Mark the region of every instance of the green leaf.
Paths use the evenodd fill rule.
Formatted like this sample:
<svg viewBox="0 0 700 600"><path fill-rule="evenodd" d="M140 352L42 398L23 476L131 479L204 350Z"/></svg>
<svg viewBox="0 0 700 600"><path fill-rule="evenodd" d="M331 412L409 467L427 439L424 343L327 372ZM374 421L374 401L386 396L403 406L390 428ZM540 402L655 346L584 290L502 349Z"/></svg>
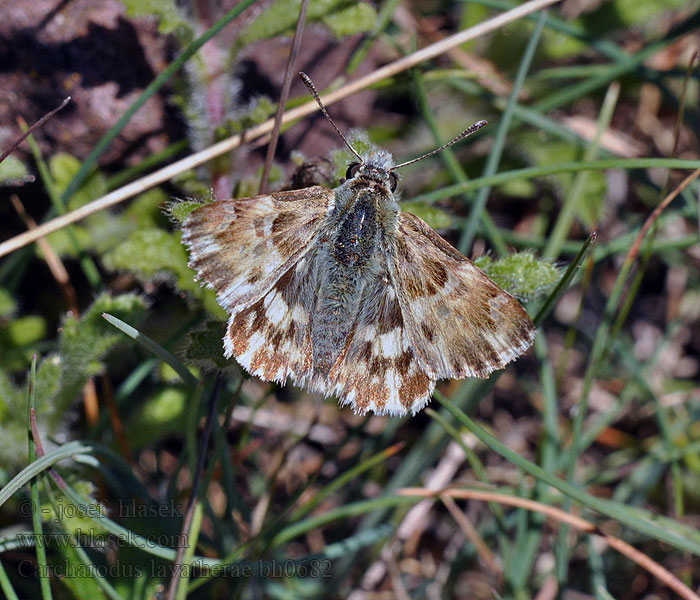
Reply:
<svg viewBox="0 0 700 600"><path fill-rule="evenodd" d="M203 204L194 200L175 200L168 203L166 209L167 213L172 219L178 223L182 223L188 216Z"/></svg>
<svg viewBox="0 0 700 600"><path fill-rule="evenodd" d="M63 194L74 177L80 169L81 163L78 159L66 153L59 152L50 157L49 162L49 168L58 193ZM84 182L76 192L70 199L67 206L68 210L74 210L105 194L108 191L106 179L103 174L98 171L94 171L86 178Z"/></svg>
<svg viewBox="0 0 700 600"><path fill-rule="evenodd" d="M52 248L59 256L64 257L77 258L78 254L75 246L72 241L71 236L67 228L62 228L48 235L47 239ZM88 248L92 247L94 238L90 230L86 227L80 224L73 224L71 227L73 237L77 242L78 246L82 248ZM43 250L37 245L36 251L38 256L44 258Z"/></svg>
<svg viewBox="0 0 700 600"><path fill-rule="evenodd" d="M508 255L494 262L490 256L485 255L476 260L475 264L480 268L501 287L510 293L524 301L529 301L550 291L560 278L559 270L549 262L542 260L538 260L532 252L526 251Z"/></svg>
<svg viewBox="0 0 700 600"><path fill-rule="evenodd" d="M433 205L422 202L409 201L401 204L401 209L418 217L425 221L432 229L446 229L451 226L452 220L448 213Z"/></svg>
<svg viewBox="0 0 700 600"><path fill-rule="evenodd" d="M114 297L103 293L79 319L72 315L66 317L61 327L57 351L47 356L39 366L37 377L37 410L46 426L52 428L57 426L65 417L66 412L79 395L88 378L100 373L103 369L102 358L118 343L124 341L124 337L101 318L102 313L108 311L132 322L139 322L145 313L145 301L132 293Z"/></svg>
<svg viewBox="0 0 700 600"><path fill-rule="evenodd" d="M347 35L346 31L353 33L371 30L376 22L377 16L373 8L367 3L353 3L346 0L315 0L309 3L307 15L307 23L322 21L334 32L338 31L338 35ZM263 11L259 17L243 30L238 41L238 46L243 47L257 40L270 38L292 32L298 17L301 0L277 0ZM364 19L364 26L359 22Z"/></svg>
<svg viewBox="0 0 700 600"><path fill-rule="evenodd" d="M0 318L12 316L15 313L17 306L16 300L14 298L6 289L0 288Z"/></svg>
<svg viewBox="0 0 700 600"><path fill-rule="evenodd" d="M585 177L577 208L577 215L585 225L589 228L600 222L603 216L605 205L605 197L607 189L607 181L604 174L600 172L588 172Z"/></svg>
<svg viewBox="0 0 700 600"><path fill-rule="evenodd" d="M55 504L51 502L45 502L42 506L42 517L45 522L52 522L59 523L64 530L73 534L79 531L87 532L92 530L99 535L107 531L102 525L101 520L92 517L96 514L108 515L110 511L107 506L97 503L91 506L90 514L84 508L79 506L66 496L61 495L56 500ZM93 496L96 490L95 486L92 482L77 480L70 483L82 496Z"/></svg>
<svg viewBox="0 0 700 600"><path fill-rule="evenodd" d="M641 26L653 25L661 15L671 13L674 11L687 8L689 6L686 0L615 0L610 8L614 10L617 18L627 25L643 25Z"/></svg>
<svg viewBox="0 0 700 600"><path fill-rule="evenodd" d="M538 54L546 56L550 60L559 60L567 58L580 53L587 48L586 44L572 36L562 32L547 28L543 32Z"/></svg>
<svg viewBox="0 0 700 600"><path fill-rule="evenodd" d="M322 18L322 22L330 29L337 38L372 31L377 20L377 13L369 3L361 2L327 15Z"/></svg>
<svg viewBox="0 0 700 600"><path fill-rule="evenodd" d="M182 387L168 387L157 392L146 400L142 407L130 421L130 437L134 445L147 444L153 444L153 432L157 430L159 437L173 433L182 433L185 427L186 417L186 406L190 399L190 393Z"/></svg>
<svg viewBox="0 0 700 600"><path fill-rule="evenodd" d="M16 386L3 369L0 369L0 435L2 442L0 449L0 462L3 470L15 469L26 464L26 424L24 416L26 409L26 392Z"/></svg>
<svg viewBox="0 0 700 600"><path fill-rule="evenodd" d="M13 185L18 182L25 181L29 176L29 172L27 168L21 160L12 155L8 155L0 165L0 185Z"/></svg>
<svg viewBox="0 0 700 600"><path fill-rule="evenodd" d="M225 124L217 127L214 137L214 141L220 141L236 133L239 133L256 126L267 120L276 110L276 105L267 96L257 96L252 98L245 108L239 112L237 118L227 120Z"/></svg>
<svg viewBox="0 0 700 600"><path fill-rule="evenodd" d="M59 581L71 592L72 597L94 600L107 600L105 593L100 587L94 574L95 572L100 573L97 569L91 572L90 566L85 564L81 559L78 552L75 547L62 544L56 544L55 550L58 554L57 560L59 560L61 565L67 566L72 575L55 578Z"/></svg>
<svg viewBox="0 0 700 600"><path fill-rule="evenodd" d="M158 31L163 34L177 33L181 41L190 40L193 36L193 27L190 20L186 19L176 4L175 0L121 0L125 7L128 16L137 17L158 17Z"/></svg>
<svg viewBox="0 0 700 600"><path fill-rule="evenodd" d="M201 288L194 280L193 272L187 267L187 254L185 249L179 241L179 234L173 234L157 228L150 228L132 232L129 237L115 248L105 253L103 257L103 263L106 268L115 271L126 271L134 273L142 280L165 280L177 285L182 290L198 293Z"/></svg>
<svg viewBox="0 0 700 600"><path fill-rule="evenodd" d="M37 315L28 315L14 319L4 328L0 329L0 347L11 348L19 348L31 345L44 338L46 334L46 322L44 318Z"/></svg>
<svg viewBox="0 0 700 600"><path fill-rule="evenodd" d="M140 228L154 227L160 225L165 225L166 217L164 210L171 198L161 188L153 188L136 197L127 207L120 216L125 222L135 227Z"/></svg>

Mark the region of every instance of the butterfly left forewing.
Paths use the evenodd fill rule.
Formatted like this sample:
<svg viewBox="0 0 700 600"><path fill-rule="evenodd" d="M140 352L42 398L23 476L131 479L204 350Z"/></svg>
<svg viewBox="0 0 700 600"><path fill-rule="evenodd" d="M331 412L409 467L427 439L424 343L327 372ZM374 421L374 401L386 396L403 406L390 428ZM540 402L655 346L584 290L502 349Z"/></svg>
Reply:
<svg viewBox="0 0 700 600"><path fill-rule="evenodd" d="M527 350L533 342L536 331L534 324L518 301L499 287L465 257L446 242L419 218L409 213L401 213L398 230L389 263L392 282L396 288L411 345L426 373L435 378L487 377L492 371L502 368L509 362Z"/></svg>
<svg viewBox="0 0 700 600"><path fill-rule="evenodd" d="M239 311L261 298L283 274L306 253L319 234L324 218L334 201L333 191L319 186L300 190L281 192L250 198L222 200L203 205L189 215L183 224L183 241L190 250L190 267L196 270L198 278L216 291L219 303L229 312Z"/></svg>

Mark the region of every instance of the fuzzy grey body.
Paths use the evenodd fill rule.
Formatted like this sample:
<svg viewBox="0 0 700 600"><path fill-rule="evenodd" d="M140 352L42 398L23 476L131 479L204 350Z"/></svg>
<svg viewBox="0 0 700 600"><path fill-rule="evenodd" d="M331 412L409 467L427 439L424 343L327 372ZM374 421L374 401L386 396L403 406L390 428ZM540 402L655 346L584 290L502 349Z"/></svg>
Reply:
<svg viewBox="0 0 700 600"><path fill-rule="evenodd" d="M372 284L378 277L387 280L385 253L397 228L399 208L390 189L388 169L391 165L392 158L386 151L375 151L359 168L355 176L334 189L335 203L327 218L327 232L318 263L323 271L318 273L315 310L312 316L311 330L314 375L326 377L343 352L357 321L361 308L372 301Z"/></svg>

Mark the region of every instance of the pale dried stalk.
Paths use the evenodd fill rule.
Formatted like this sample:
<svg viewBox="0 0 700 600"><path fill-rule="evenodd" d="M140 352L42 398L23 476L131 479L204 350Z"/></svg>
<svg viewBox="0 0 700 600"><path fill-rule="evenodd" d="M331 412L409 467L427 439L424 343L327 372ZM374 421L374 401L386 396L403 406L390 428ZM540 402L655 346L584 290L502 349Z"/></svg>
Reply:
<svg viewBox="0 0 700 600"><path fill-rule="evenodd" d="M466 537L476 549L478 554L487 566L491 573L499 577L503 576L503 571L498 561L475 528L464 513L460 510L453 498L448 494L441 494L440 499L448 510Z"/></svg>
<svg viewBox="0 0 700 600"><path fill-rule="evenodd" d="M183 172L200 165L239 146L242 141L242 135L235 135L135 181L73 211L58 217L40 226L36 230L25 232L0 244L0 258L46 235L85 218L94 213L115 205L148 189L164 182ZM324 104L328 106L373 84L436 57L461 44L502 27L507 24L559 2L561 0L531 0L531 1L468 29L462 31L393 62L322 97ZM316 102L312 101L286 112L282 120L283 124L302 118L317 110ZM249 142L273 131L274 118L269 120L245 132L245 141Z"/></svg>

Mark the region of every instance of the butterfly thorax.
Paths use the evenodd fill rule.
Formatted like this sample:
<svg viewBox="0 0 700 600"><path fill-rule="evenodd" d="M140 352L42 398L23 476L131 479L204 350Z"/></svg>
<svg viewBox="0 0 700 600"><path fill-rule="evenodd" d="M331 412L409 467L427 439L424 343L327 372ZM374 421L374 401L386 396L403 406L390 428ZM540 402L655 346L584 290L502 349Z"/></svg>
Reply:
<svg viewBox="0 0 700 600"><path fill-rule="evenodd" d="M316 308L312 317L312 341L314 369L320 374L327 375L344 350L351 337L363 296L377 278L387 277L386 268L386 249L395 235L398 224L399 209L389 188L388 181L378 170L367 169L335 189L335 205L328 216L328 235L319 264L323 265L318 275L318 286Z"/></svg>

